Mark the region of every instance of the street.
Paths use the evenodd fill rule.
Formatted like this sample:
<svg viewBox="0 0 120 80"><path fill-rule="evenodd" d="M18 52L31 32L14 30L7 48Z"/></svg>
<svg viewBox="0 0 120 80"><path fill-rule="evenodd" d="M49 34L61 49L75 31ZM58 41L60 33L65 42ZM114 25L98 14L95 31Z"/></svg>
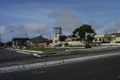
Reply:
<svg viewBox="0 0 120 80"><path fill-rule="evenodd" d="M94 51L94 49L88 50L88 49L80 51L68 51L70 52L66 51L67 52L60 51L62 52L58 51L60 54L57 53L53 54L49 53L49 54L44 53L41 55L45 54L43 55L47 55L43 57L39 57L39 58L29 54L19 53L15 51L11 50L1 49L0 52L0 67L11 66L15 65L30 64L42 62L51 61L61 60L75 58L84 57L98 55L105 55L103 54L107 55L108 54L119 53L119 52L118 48L111 48L113 49L109 48L104 49L106 50L102 49L103 50L98 49L100 50L95 49Z"/></svg>
<svg viewBox="0 0 120 80"><path fill-rule="evenodd" d="M12 51L5 49L0 49L0 62L11 61L16 60L20 60L28 58L32 58L34 56L23 54L19 54L13 51Z"/></svg>
<svg viewBox="0 0 120 80"><path fill-rule="evenodd" d="M112 56L104 58L101 58L90 60L85 61L81 62L77 62L65 64L48 67L45 67L37 69L31 70L22 71L14 72L10 73L0 74L0 80L120 80L120 55L116 55L118 56Z"/></svg>

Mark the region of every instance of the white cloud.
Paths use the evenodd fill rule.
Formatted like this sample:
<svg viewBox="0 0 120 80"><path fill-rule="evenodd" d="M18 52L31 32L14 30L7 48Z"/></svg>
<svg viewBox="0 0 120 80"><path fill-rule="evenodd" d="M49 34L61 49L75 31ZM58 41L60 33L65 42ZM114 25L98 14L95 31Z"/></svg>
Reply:
<svg viewBox="0 0 120 80"><path fill-rule="evenodd" d="M6 32L5 26L1 26L0 29L0 34L2 34Z"/></svg>
<svg viewBox="0 0 120 80"><path fill-rule="evenodd" d="M47 28L47 25L43 23L28 23L23 25L17 26L17 27L15 31L14 37L26 37L27 36L28 37L30 33L31 33L35 32L40 33L44 32ZM44 35L45 35L45 34L44 33Z"/></svg>
<svg viewBox="0 0 120 80"><path fill-rule="evenodd" d="M72 32L73 30L80 25L80 22L78 17L79 17L74 11L68 10L58 10L60 11L55 11L50 14L49 17L53 19L54 19L54 27L62 27L63 28L63 32L73 33Z"/></svg>
<svg viewBox="0 0 120 80"><path fill-rule="evenodd" d="M102 26L103 27L105 26L102 24L103 23L97 20L93 20L88 23L92 26L92 28L96 30L100 30Z"/></svg>
<svg viewBox="0 0 120 80"><path fill-rule="evenodd" d="M45 32L47 28L47 25L43 23L26 23L28 24L19 25L15 24L2 26L0 28L0 33L5 35L7 36L2 36L7 38L4 38L9 40L10 38L19 37L35 37L35 35L33 36L28 36L33 33L33 34L38 33L39 33L39 35ZM47 35L49 34L45 34L43 35Z"/></svg>
<svg viewBox="0 0 120 80"><path fill-rule="evenodd" d="M98 20L93 20L88 23L89 24L90 24L97 34L101 34L102 33L103 34L105 27L105 25L103 24L104 23Z"/></svg>
<svg viewBox="0 0 120 80"><path fill-rule="evenodd" d="M25 30L32 31L41 31L46 29L48 27L46 25L42 23L38 24L34 23L30 23L23 25L23 27Z"/></svg>
<svg viewBox="0 0 120 80"><path fill-rule="evenodd" d="M105 32L111 33L118 32L120 31L120 19L116 20L118 21L113 22L106 27Z"/></svg>

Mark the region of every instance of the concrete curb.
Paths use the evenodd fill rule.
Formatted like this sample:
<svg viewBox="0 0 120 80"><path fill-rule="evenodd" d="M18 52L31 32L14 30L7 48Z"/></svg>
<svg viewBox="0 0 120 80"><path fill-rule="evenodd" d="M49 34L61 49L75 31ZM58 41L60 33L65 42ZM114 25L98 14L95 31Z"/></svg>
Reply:
<svg viewBox="0 0 120 80"><path fill-rule="evenodd" d="M43 51L39 51L27 50L15 49L15 51L27 52L32 53L43 53Z"/></svg>

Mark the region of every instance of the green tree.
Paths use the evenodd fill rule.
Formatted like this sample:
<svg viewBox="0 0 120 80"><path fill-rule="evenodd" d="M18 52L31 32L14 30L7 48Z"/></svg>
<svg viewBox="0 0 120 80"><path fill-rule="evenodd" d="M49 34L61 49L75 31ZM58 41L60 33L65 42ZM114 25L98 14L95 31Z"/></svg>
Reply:
<svg viewBox="0 0 120 80"><path fill-rule="evenodd" d="M94 30L95 29L92 29L91 25L85 24L82 25L74 30L73 33L74 36L79 36L81 40L81 41L85 43L85 47L88 48L92 47L91 46L91 44L94 38L95 33L96 34Z"/></svg>
<svg viewBox="0 0 120 80"><path fill-rule="evenodd" d="M59 37L60 41L65 41L66 38L68 38L64 35L63 35Z"/></svg>

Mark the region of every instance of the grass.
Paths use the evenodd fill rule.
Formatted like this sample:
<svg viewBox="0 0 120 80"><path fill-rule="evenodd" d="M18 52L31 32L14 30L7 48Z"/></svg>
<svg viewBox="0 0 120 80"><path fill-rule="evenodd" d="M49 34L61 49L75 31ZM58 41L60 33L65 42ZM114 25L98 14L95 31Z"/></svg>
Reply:
<svg viewBox="0 0 120 80"><path fill-rule="evenodd" d="M47 52L56 51L58 50L55 48L50 48L40 47L32 48L34 47L30 47L25 49L26 50L39 51ZM85 48L82 46L77 47L79 46L75 47L71 47L73 46L70 47L66 48L68 47L63 47L67 50L79 50ZM103 46L92 46L98 48Z"/></svg>
<svg viewBox="0 0 120 80"><path fill-rule="evenodd" d="M25 50L38 51L49 52L53 51L57 51L59 49L55 48L49 48L41 47L37 48L29 47L30 48L26 48ZM68 50L77 50L82 48L80 47L71 47L67 48L64 49Z"/></svg>
<svg viewBox="0 0 120 80"><path fill-rule="evenodd" d="M57 49L55 48L47 48L41 47L39 48L28 48L24 49L27 50L40 51L45 51L43 52L55 51Z"/></svg>

